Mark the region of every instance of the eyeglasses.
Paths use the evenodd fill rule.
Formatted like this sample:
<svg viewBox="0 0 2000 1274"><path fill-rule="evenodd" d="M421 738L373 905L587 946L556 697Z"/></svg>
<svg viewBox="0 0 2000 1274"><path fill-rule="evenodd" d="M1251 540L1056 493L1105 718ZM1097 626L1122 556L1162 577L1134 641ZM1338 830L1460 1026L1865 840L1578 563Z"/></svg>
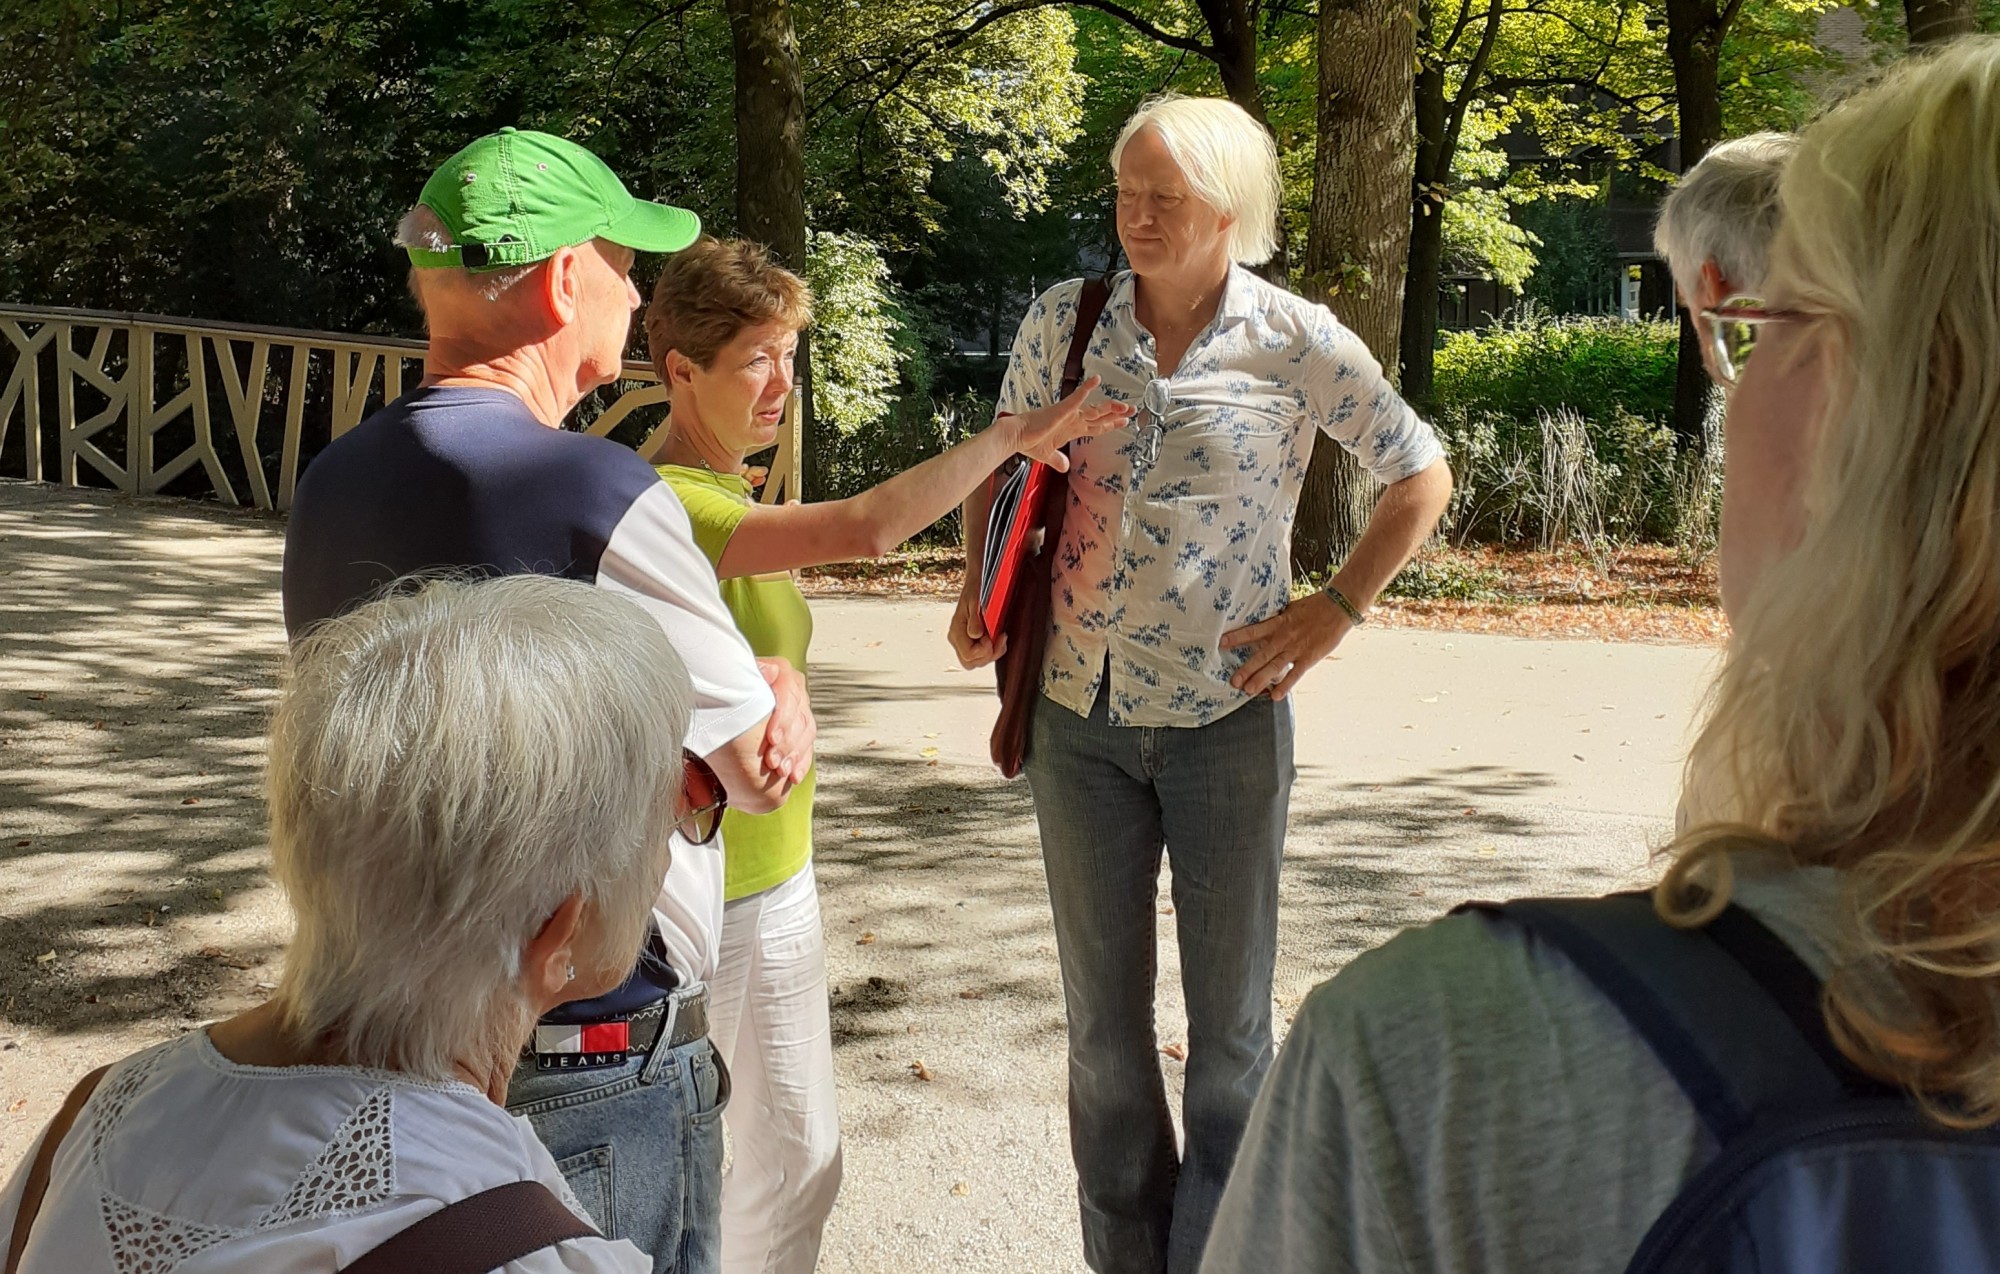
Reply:
<svg viewBox="0 0 2000 1274"><path fill-rule="evenodd" d="M719 833L728 804L726 790L713 769L699 755L683 750L684 771L678 805L677 827L682 837L691 844L699 846L711 843Z"/></svg>
<svg viewBox="0 0 2000 1274"><path fill-rule="evenodd" d="M1708 339L1717 377L1724 388L1734 388L1758 340L1759 329L1763 324L1798 321L1814 316L1806 311L1767 308L1760 298L1737 296L1726 299L1715 307L1701 310L1699 315L1708 322Z"/></svg>

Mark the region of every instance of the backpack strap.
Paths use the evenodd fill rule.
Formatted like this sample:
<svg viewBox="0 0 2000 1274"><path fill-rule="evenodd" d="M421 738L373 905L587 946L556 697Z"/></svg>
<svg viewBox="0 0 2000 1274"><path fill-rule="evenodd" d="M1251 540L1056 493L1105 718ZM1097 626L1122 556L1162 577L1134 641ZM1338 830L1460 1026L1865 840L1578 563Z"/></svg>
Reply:
<svg viewBox="0 0 2000 1274"><path fill-rule="evenodd" d="M598 1232L571 1212L547 1187L537 1181L520 1181L496 1187L454 1202L410 1225L344 1268L343 1274L484 1274L567 1239L596 1236Z"/></svg>
<svg viewBox="0 0 2000 1274"><path fill-rule="evenodd" d="M1795 955L1750 913L1734 904L1704 930L1676 930L1657 915L1649 892L1590 899L1545 899L1466 906L1525 930L1533 940L1559 951L1620 1012L1676 1081L1718 1143L1732 1141L1768 1112L1830 1107L1854 1096L1887 1091L1842 1056L1827 1033L1820 1007L1820 983Z"/></svg>

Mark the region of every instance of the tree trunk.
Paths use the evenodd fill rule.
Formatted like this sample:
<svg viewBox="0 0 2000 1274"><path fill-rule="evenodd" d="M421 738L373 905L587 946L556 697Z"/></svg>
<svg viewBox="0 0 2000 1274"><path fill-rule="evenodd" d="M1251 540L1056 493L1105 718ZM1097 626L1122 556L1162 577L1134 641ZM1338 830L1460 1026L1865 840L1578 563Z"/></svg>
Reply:
<svg viewBox="0 0 2000 1274"><path fill-rule="evenodd" d="M1421 410L1427 410L1432 391L1442 248L1443 208L1450 161L1445 144L1447 111L1445 73L1440 59L1425 56L1414 78L1414 117L1416 134L1409 257L1404 293L1399 345L1402 393ZM1432 12L1431 0L1423 0L1417 12L1422 42L1427 44Z"/></svg>
<svg viewBox="0 0 2000 1274"><path fill-rule="evenodd" d="M1318 131L1306 282L1383 361L1393 380L1411 224L1410 211L1414 155L1415 0L1321 0L1318 33L1319 92ZM1325 572L1349 551L1366 523L1373 487L1344 449L1330 444L1315 447L1294 534L1293 567L1304 574Z"/></svg>
<svg viewBox="0 0 2000 1274"><path fill-rule="evenodd" d="M1210 34L1210 58L1216 64L1226 95L1271 132L1258 74L1258 44L1254 6L1249 0L1199 0L1198 6ZM1282 215L1277 224L1277 248L1269 261L1255 268L1259 274L1279 286L1287 285L1289 251Z"/></svg>
<svg viewBox="0 0 2000 1274"><path fill-rule="evenodd" d="M1904 0L1909 44L1914 48L1945 41L1977 31L1976 0Z"/></svg>
<svg viewBox="0 0 2000 1274"><path fill-rule="evenodd" d="M736 215L738 234L766 245L790 270L805 271L808 245L804 190L804 92L790 0L726 0L734 51L736 155ZM808 499L818 497L822 467L813 406L810 347L802 337L797 366L802 418L801 465Z"/></svg>
<svg viewBox="0 0 2000 1274"><path fill-rule="evenodd" d="M1728 19L1713 0L1666 0L1669 56L1673 67L1677 105L1681 172L1690 171L1720 138L1719 54ZM1705 446L1705 424L1714 387L1707 376L1691 315L1683 309L1681 316L1673 428L1683 445L1699 450Z"/></svg>

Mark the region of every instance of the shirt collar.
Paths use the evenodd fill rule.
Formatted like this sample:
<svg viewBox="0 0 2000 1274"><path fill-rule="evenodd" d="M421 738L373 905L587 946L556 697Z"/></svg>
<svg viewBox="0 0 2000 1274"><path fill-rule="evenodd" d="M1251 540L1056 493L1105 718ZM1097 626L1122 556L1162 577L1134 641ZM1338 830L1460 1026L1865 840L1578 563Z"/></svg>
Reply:
<svg viewBox="0 0 2000 1274"><path fill-rule="evenodd" d="M1257 287L1258 279L1241 265L1231 264L1214 324L1215 330L1225 330L1252 318L1260 309ZM1134 307L1136 288L1136 274L1128 269L1119 272L1114 281L1108 305L1122 320L1135 320Z"/></svg>

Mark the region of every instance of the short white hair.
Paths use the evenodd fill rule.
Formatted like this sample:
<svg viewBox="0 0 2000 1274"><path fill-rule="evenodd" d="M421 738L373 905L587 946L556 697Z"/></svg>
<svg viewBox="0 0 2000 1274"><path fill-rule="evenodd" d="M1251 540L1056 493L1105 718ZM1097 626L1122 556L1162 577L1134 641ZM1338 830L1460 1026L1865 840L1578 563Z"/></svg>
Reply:
<svg viewBox="0 0 2000 1274"><path fill-rule="evenodd" d="M274 874L288 895L297 924L276 995L287 1026L304 1039L336 1038L346 1062L448 1080L455 1060L512 1055L527 1040L534 1014L521 985L523 946L569 896L581 893L588 917L577 958L604 969L637 960L677 814L684 740L692 715L693 692L684 665L658 625L635 603L576 581L522 574L491 580L404 581L383 598L314 627L295 643L271 730L268 781Z"/></svg>
<svg viewBox="0 0 2000 1274"><path fill-rule="evenodd" d="M394 235L394 246L404 249L413 247L442 253L455 245L455 237L439 215L427 205L420 204L407 211L399 222ZM461 267L411 267L412 292L416 292L415 282L418 269L447 270L463 277L487 300L497 300L510 289L534 272L540 262L475 272Z"/></svg>
<svg viewBox="0 0 2000 1274"><path fill-rule="evenodd" d="M1717 144L1684 176L1661 204L1654 236L1655 250L1667 261L1671 274L1691 303L1693 286L1705 264L1711 262L1732 285L1752 291L1762 290L1779 219L1778 190L1785 167L1799 147L1796 134L1764 132Z"/></svg>
<svg viewBox="0 0 2000 1274"><path fill-rule="evenodd" d="M1226 99L1162 94L1145 100L1124 126L1111 151L1110 162L1115 173L1128 143L1141 129L1150 127L1158 134L1195 193L1231 221L1228 255L1240 265L1257 265L1269 259L1278 247L1277 222L1282 192L1275 141L1271 133L1238 105Z"/></svg>

